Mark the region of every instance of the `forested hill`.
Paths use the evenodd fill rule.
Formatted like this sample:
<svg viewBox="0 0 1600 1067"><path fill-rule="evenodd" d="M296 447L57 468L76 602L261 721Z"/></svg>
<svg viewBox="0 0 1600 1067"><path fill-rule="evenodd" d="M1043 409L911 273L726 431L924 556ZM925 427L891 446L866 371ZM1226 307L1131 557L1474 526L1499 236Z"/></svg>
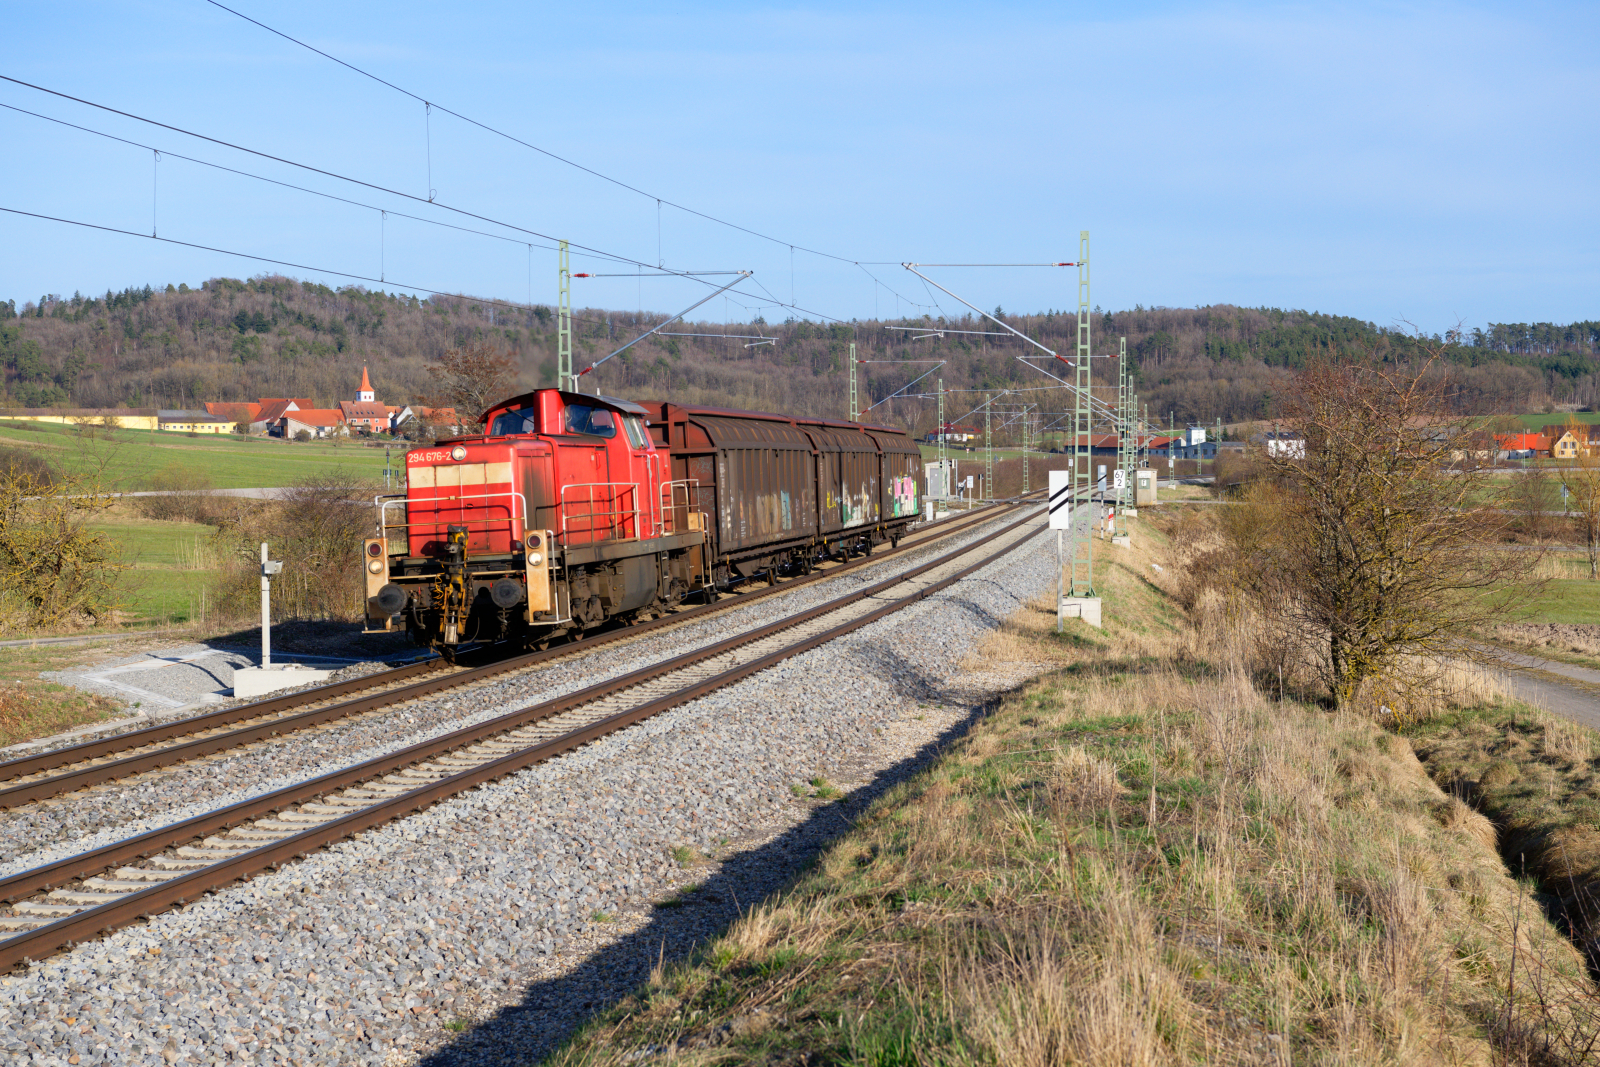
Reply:
<svg viewBox="0 0 1600 1067"><path fill-rule="evenodd" d="M393 403L427 399L432 389L426 366L449 348L485 338L517 358L524 388L553 382L556 343L552 308L512 308L469 297L413 298L265 276L245 281L217 277L194 289L181 285L24 303L0 303L1 406L196 407L205 401L303 395L323 404L352 398L364 363L381 398ZM884 399L933 364L901 361L947 359L940 371L948 390L1021 388L1048 382L1015 359L1024 349L1012 338L953 334L923 339L896 327L929 325L927 319L821 325L811 322L712 324L672 327L682 333L763 334L775 345L681 337L650 338L590 377L600 392L816 415L843 416L848 344L856 341L859 359L877 361L860 366L870 402ZM1095 354L1115 353L1118 336L1126 336L1139 392L1153 418L1212 421L1266 417L1279 384L1312 353L1373 351L1388 359L1405 359L1415 343L1405 335L1358 319L1299 311L1214 305L1094 313ZM1552 402L1593 406L1600 397L1600 322L1497 326L1448 338L1448 373L1463 412L1531 410ZM575 356L581 367L661 320L655 316L583 308L575 313ZM1075 344L1075 313L1013 314L997 310L1007 324L1068 355ZM924 431L935 423L932 404L895 399L874 409L872 417ZM994 325L967 318L944 323L950 329L994 331ZM1096 380L1114 382L1114 362L1095 363ZM952 397L952 419L976 404Z"/></svg>

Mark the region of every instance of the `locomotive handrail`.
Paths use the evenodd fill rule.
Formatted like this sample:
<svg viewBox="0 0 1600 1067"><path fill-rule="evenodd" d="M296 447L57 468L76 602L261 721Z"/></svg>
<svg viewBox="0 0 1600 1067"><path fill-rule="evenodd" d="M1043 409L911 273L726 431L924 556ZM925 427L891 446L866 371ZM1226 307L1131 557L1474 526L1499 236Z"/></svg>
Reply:
<svg viewBox="0 0 1600 1067"><path fill-rule="evenodd" d="M709 514L697 498L700 483L699 479L678 479L660 483L660 495L661 525L664 533L669 511L675 513L678 508L676 490L681 487L684 491L684 503L680 506L684 509L686 519L690 510L705 517ZM703 520L702 529L710 529Z"/></svg>
<svg viewBox="0 0 1600 1067"><path fill-rule="evenodd" d="M609 524L612 529L622 528L626 516L632 516L635 539L641 537L641 527L638 484L621 482L596 482L592 483L572 483L562 486L558 494L558 503L561 516L561 540L566 543L569 532L586 532L569 530L569 519L580 518L589 520L588 532L593 540L605 540L620 539L623 535L609 534L604 537L595 537L598 532L596 520L602 517L617 517L615 522ZM597 511L593 506L598 502L594 495L594 489L614 489L626 489L631 494L635 505L630 509L616 508ZM570 513L566 499L567 491L586 488L590 493L584 503L591 505L588 512ZM611 498L612 502L620 501L622 493Z"/></svg>
<svg viewBox="0 0 1600 1067"><path fill-rule="evenodd" d="M516 524L513 542L522 540L527 516L526 496L515 490L502 491L432 497L374 497L379 511L379 538L387 546L389 529L408 530L412 527L504 522ZM473 502L481 500L484 507L507 506L487 503L492 497L512 497L506 517L488 516L480 518L461 517L455 523L438 518L411 523L409 513L406 522L391 524L387 521L387 507L401 504L406 506L447 505L451 501ZM520 503L520 513L514 505Z"/></svg>

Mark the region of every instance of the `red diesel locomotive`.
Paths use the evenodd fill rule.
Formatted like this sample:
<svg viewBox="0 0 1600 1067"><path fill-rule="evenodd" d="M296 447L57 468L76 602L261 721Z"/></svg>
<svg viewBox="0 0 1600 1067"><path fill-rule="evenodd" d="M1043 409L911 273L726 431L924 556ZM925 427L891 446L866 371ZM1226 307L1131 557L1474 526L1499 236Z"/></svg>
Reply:
<svg viewBox="0 0 1600 1067"><path fill-rule="evenodd" d="M806 573L825 555L870 552L874 544L897 541L919 515L921 454L905 432L893 428L594 396L545 388L504 401L484 413L485 433L446 440L406 453L406 493L378 499L376 534L365 542L367 632L406 629L415 641L451 653L457 646L508 641L539 648L561 634L579 635L605 621L661 614L693 593L709 601L741 579Z"/></svg>

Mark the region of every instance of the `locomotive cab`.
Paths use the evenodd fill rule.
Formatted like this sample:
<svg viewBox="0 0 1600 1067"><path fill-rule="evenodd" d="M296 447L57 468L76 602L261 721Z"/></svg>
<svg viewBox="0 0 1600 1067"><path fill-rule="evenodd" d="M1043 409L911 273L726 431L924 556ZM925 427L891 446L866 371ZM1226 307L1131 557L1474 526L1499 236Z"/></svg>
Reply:
<svg viewBox="0 0 1600 1067"><path fill-rule="evenodd" d="M626 400L544 389L501 401L481 416L484 433L453 438L407 452L405 493L377 498L377 529L365 545L367 633L405 628L416 641L448 652L463 644L511 641L540 648L556 635L582 632L606 621L665 612L702 584L707 570L703 517L694 511L692 486L673 480L666 457L657 451L646 425L647 410Z"/></svg>

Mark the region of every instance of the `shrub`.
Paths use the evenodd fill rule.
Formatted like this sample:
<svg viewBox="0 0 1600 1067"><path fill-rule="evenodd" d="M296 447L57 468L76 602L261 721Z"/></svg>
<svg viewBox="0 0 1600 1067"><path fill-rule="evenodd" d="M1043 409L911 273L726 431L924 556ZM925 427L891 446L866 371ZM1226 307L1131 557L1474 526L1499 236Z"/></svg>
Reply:
<svg viewBox="0 0 1600 1067"><path fill-rule="evenodd" d="M133 507L142 517L158 520L217 524L221 510L218 500L211 494L212 482L203 472L181 467L169 467L152 476L146 483L146 491L162 494L153 496L139 496L130 498Z"/></svg>
<svg viewBox="0 0 1600 1067"><path fill-rule="evenodd" d="M365 587L361 563L361 544L373 526L371 499L377 488L338 472L315 475L282 492L279 499L241 510L223 521L219 537L224 562L219 601L242 616L258 610L260 544L266 542L273 558L283 561L283 571L272 583L273 620L310 619L349 621L361 617Z"/></svg>
<svg viewBox="0 0 1600 1067"><path fill-rule="evenodd" d="M45 459L24 449L8 447L0 447L0 481L9 481L26 476L38 485L51 486L57 482L58 476L51 464Z"/></svg>
<svg viewBox="0 0 1600 1067"><path fill-rule="evenodd" d="M68 623L98 622L111 614L117 565L112 544L104 535L87 529L90 518L112 504L113 498L81 478L56 476L45 464L42 473L33 457L0 457L0 633L14 630L35 631Z"/></svg>

